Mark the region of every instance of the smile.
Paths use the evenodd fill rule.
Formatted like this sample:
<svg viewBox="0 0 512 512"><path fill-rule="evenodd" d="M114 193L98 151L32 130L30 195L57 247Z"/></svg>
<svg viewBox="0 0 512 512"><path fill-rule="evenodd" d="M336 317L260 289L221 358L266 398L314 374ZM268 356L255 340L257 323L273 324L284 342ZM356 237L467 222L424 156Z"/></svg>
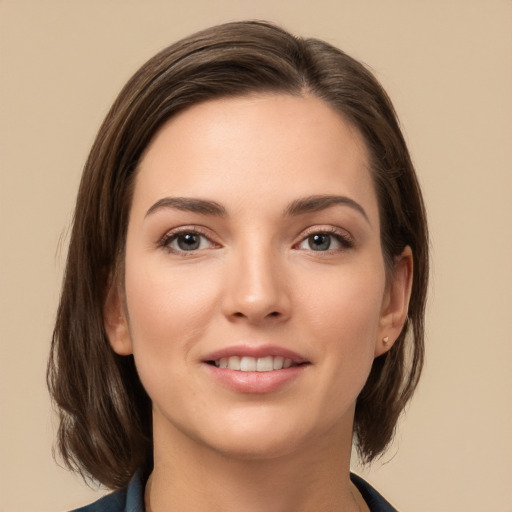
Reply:
<svg viewBox="0 0 512 512"><path fill-rule="evenodd" d="M297 363L294 363L291 358L287 358L280 356L250 357L251 356L232 356L228 357L225 357L209 362L219 368L226 368L232 370L246 372L267 372L289 368L293 366L297 366Z"/></svg>

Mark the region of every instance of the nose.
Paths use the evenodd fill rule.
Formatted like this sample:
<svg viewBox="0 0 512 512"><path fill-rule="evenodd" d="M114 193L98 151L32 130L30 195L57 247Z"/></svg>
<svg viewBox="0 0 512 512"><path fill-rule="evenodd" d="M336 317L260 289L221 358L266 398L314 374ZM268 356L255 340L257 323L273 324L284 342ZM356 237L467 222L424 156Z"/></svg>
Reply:
<svg viewBox="0 0 512 512"><path fill-rule="evenodd" d="M247 248L231 255L228 272L222 305L224 314L232 321L243 320L252 324L259 324L263 322L285 320L290 316L290 299L284 270L278 256L273 253L270 247Z"/></svg>

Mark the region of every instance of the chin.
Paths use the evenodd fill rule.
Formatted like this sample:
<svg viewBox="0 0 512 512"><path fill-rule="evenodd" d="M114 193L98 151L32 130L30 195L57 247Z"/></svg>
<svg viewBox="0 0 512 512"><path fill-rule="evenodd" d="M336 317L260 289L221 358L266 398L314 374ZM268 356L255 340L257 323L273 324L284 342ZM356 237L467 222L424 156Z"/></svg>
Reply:
<svg viewBox="0 0 512 512"><path fill-rule="evenodd" d="M313 406L314 400L308 398L309 408L304 408L304 400L266 400L253 398L242 403L224 402L211 400L197 408L166 409L154 408L154 421L155 447L159 444L157 439L164 440L167 446L186 447L188 452L195 451L199 457L209 454L218 454L234 460L269 460L301 453L310 450L329 449L342 438L351 441L353 410L349 403L345 404L338 402L336 407L324 403L317 407Z"/></svg>
<svg viewBox="0 0 512 512"><path fill-rule="evenodd" d="M306 423L298 418L287 415L282 410L280 414L259 405L256 409L252 408L235 411L226 411L214 418L208 415L196 417L194 422L180 422L176 416L174 421L168 417L163 421L162 416L155 418L155 435L171 438L174 446L188 446L190 450L199 450L198 454L202 452L216 453L227 458L242 460L259 460L272 459L285 456L302 449L314 435Z"/></svg>
<svg viewBox="0 0 512 512"><path fill-rule="evenodd" d="M260 411L257 416L251 415L230 415L229 421L223 421L209 429L202 441L208 445L216 452L230 458L242 460L269 460L288 456L297 453L302 453L309 448L317 446L336 432L341 431L333 425L323 421L308 421L301 417L286 415L282 410L280 415L267 410L267 414Z"/></svg>
<svg viewBox="0 0 512 512"><path fill-rule="evenodd" d="M209 442L210 447L219 454L232 459L260 461L274 459L287 456L302 449L304 444L303 436L296 433L291 435L285 433L268 429L264 432L255 432L252 428L251 431L226 433L225 430L221 439L211 439Z"/></svg>

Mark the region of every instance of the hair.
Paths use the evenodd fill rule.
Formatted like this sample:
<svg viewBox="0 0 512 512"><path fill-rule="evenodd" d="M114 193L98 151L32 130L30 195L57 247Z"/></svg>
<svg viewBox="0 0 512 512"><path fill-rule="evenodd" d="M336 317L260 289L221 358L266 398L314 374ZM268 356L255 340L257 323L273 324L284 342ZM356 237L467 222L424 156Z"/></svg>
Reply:
<svg viewBox="0 0 512 512"><path fill-rule="evenodd" d="M258 93L285 93L297 96L308 94L322 99L359 131L365 140L380 211L382 251L387 270L392 270L394 259L409 245L413 255L413 283L407 321L399 337L388 352L375 359L368 379L357 400L354 424L354 439L362 461L367 464L384 452L393 436L399 416L416 388L424 360L424 318L428 273L428 239L425 210L417 178L391 101L371 72L363 65L340 50L321 40L299 38L272 24L257 20L224 24L201 31L164 49L142 66L123 88L104 120L87 159L78 194L61 296L52 341L47 377L50 392L59 412L58 449L68 467L112 489L124 487L138 467L152 467L152 435L151 402L140 382L132 356L120 356L113 351L106 334L103 314L105 299L112 281L122 270L127 226L137 166L142 154L163 123L188 107L208 100Z"/></svg>

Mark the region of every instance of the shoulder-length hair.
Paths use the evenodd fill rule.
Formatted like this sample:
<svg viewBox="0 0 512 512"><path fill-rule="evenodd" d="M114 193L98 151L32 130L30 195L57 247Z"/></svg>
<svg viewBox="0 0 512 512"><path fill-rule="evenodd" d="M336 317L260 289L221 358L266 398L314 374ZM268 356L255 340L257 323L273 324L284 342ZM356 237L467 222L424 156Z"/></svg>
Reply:
<svg viewBox="0 0 512 512"><path fill-rule="evenodd" d="M358 130L364 138L371 162L371 171L380 209L382 251L389 271L395 258L408 245L413 252L413 284L407 321L399 337L388 352L375 359L368 380L357 401L354 427L355 441L363 461L369 462L382 453L392 438L399 415L412 395L419 379L424 357L424 317L428 272L428 241L425 211L416 175L391 102L385 92L367 68L340 50L320 40L299 38L270 23L250 21L224 24L199 32L164 49L140 68L122 90L102 124L85 166L78 194L61 297L52 342L47 378L50 391L60 415L58 447L67 465L113 489L124 487L138 467L152 465L151 401L140 383L132 356L118 356L111 348L104 327L103 308L110 281L121 273L134 178L141 155L161 126L175 114L192 105L209 100L258 92L280 92L298 96L308 93L322 99Z"/></svg>

